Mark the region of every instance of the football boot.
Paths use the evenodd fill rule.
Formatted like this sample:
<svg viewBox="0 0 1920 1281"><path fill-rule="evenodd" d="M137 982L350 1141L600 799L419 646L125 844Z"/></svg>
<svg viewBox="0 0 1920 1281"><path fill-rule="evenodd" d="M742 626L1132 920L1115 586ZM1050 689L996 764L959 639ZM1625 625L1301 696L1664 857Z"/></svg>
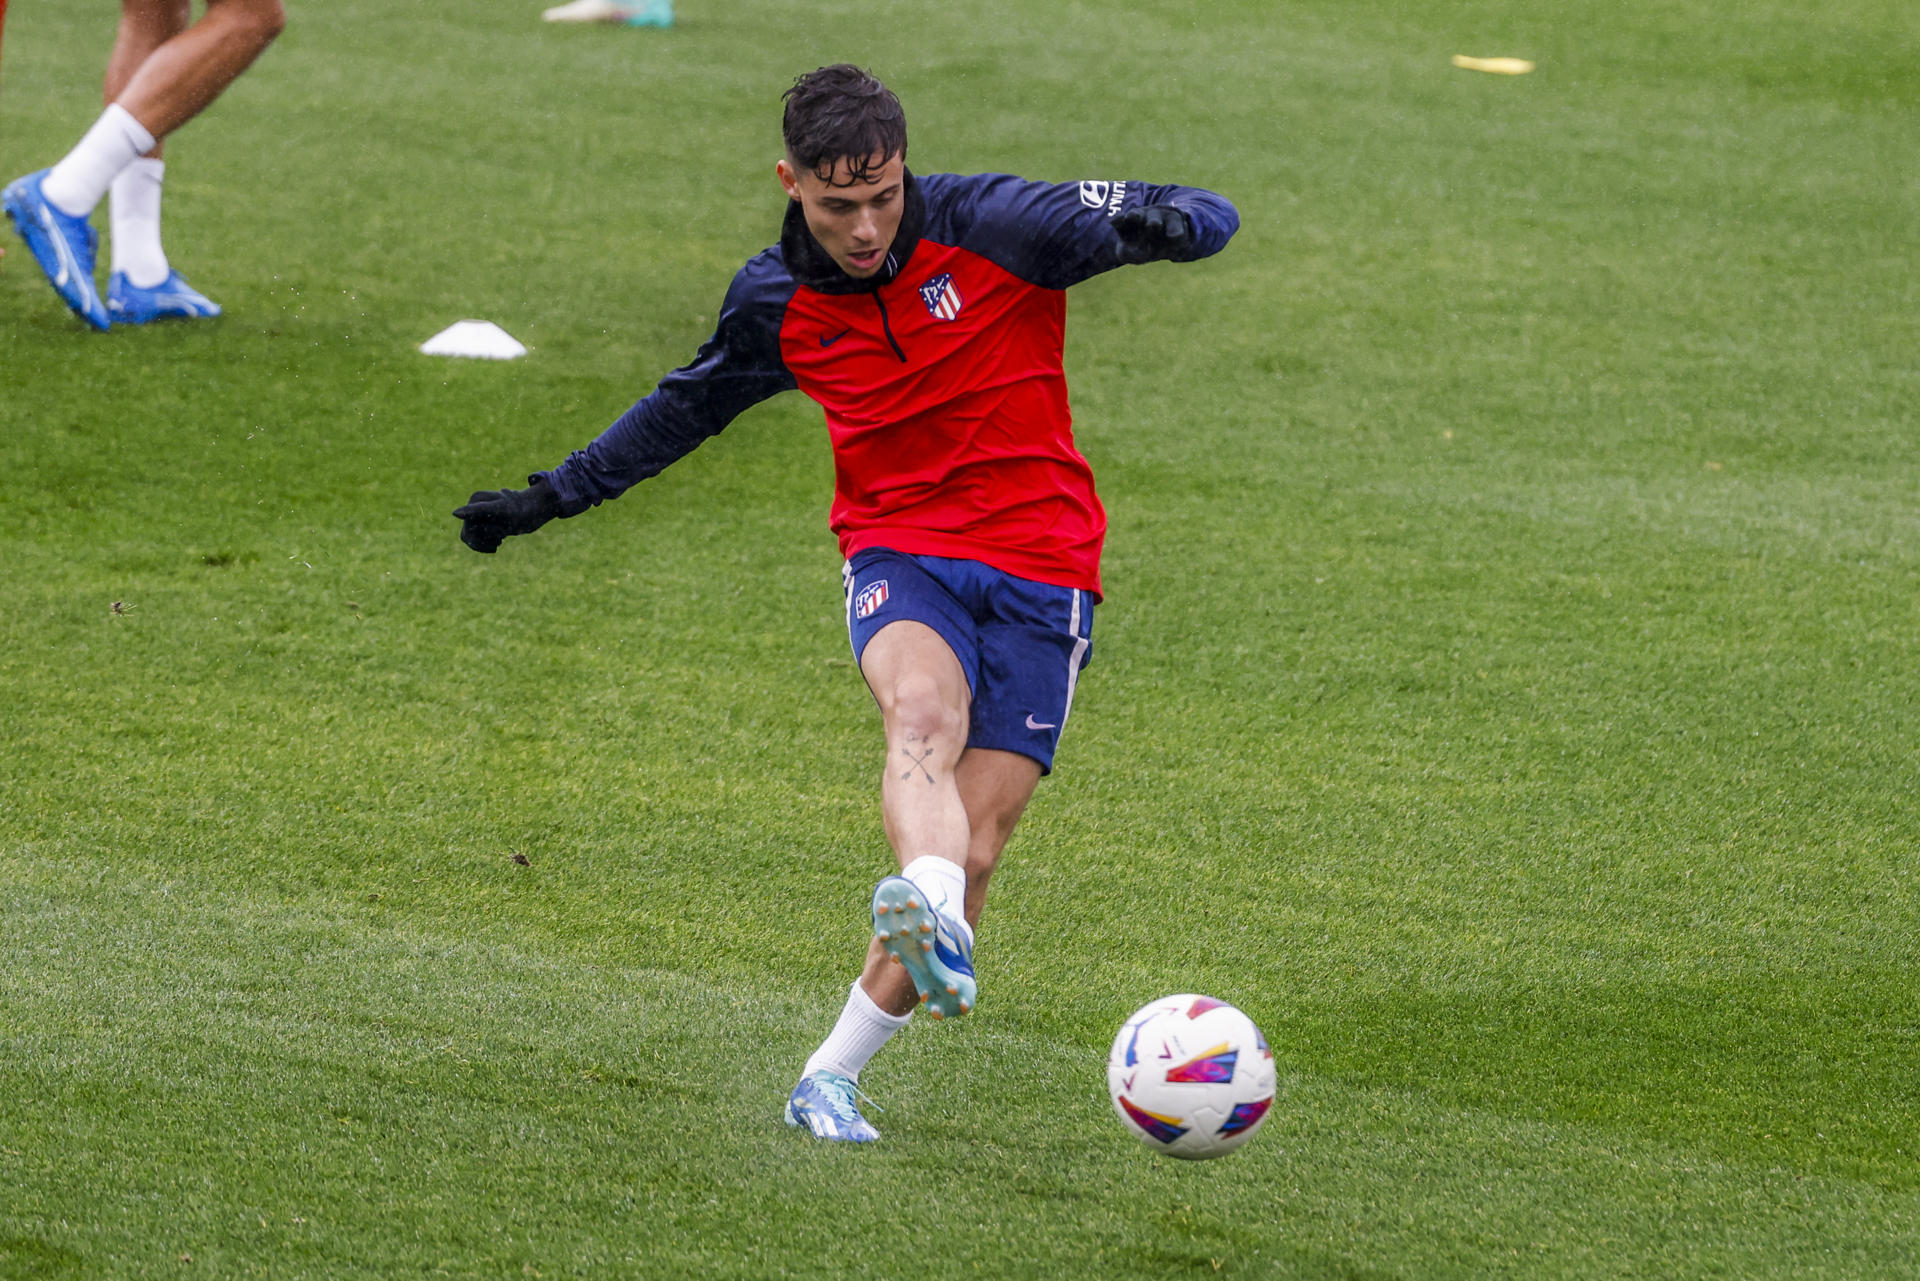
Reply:
<svg viewBox="0 0 1920 1281"><path fill-rule="evenodd" d="M155 320L174 318L211 318L223 314L220 306L191 287L177 271L170 271L168 278L156 287L146 288L134 285L123 272L116 272L110 277L107 305L109 314L114 324L144 324Z"/></svg>
<svg viewBox="0 0 1920 1281"><path fill-rule="evenodd" d="M969 1013L976 1002L976 983L971 959L972 941L970 929L947 913L933 909L928 896L912 881L898 875L881 880L875 891L872 906L875 938L911 975L920 1001L932 1018L941 1019Z"/></svg>
<svg viewBox="0 0 1920 1281"><path fill-rule="evenodd" d="M784 1117L790 1126L807 1126L816 1137L829 1141L874 1142L880 1137L878 1131L861 1115L857 1099L866 1097L851 1079L821 1068L803 1078L791 1094Z"/></svg>
<svg viewBox="0 0 1920 1281"><path fill-rule="evenodd" d="M20 177L0 191L0 204L59 297L74 313L98 331L110 329L110 317L100 298L93 276L99 237L87 218L65 214L45 198L42 188L47 169Z"/></svg>

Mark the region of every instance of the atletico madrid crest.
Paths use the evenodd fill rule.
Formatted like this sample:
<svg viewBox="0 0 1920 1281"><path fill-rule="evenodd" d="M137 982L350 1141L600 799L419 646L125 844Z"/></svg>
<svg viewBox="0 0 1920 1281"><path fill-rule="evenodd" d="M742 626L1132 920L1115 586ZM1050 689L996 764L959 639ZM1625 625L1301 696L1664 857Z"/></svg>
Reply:
<svg viewBox="0 0 1920 1281"><path fill-rule="evenodd" d="M880 580L870 584L861 590L854 599L854 615L856 619L864 620L881 608L889 598L888 580Z"/></svg>
<svg viewBox="0 0 1920 1281"><path fill-rule="evenodd" d="M962 298L958 292L949 273L942 273L919 286L919 292L930 314L936 319L945 321L956 318L963 304Z"/></svg>

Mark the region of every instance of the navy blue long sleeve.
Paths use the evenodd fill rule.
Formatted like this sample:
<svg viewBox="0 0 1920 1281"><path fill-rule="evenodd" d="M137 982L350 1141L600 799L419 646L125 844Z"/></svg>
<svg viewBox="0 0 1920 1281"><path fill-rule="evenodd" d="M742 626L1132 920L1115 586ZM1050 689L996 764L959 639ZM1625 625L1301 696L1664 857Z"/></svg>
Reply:
<svg viewBox="0 0 1920 1281"><path fill-rule="evenodd" d="M616 496L686 455L754 405L797 385L779 356L781 314L794 289L775 248L756 256L737 274L725 298L713 335L700 349L693 361L663 377L654 390L622 415L584 450L572 453L559 467L541 473L562 502L563 515L571 516Z"/></svg>
<svg viewBox="0 0 1920 1281"><path fill-rule="evenodd" d="M938 203L956 244L983 255L1023 279L1046 288L1062 289L1122 265L1119 236L1112 227L1113 219L1126 210L1145 205L1169 205L1184 211L1192 224L1194 241L1182 261L1206 258L1222 250L1239 227L1238 213L1227 199L1204 189L1127 180L1048 184L1002 174L957 179L945 174L926 178L930 206ZM954 184L952 200L941 201L947 181Z"/></svg>

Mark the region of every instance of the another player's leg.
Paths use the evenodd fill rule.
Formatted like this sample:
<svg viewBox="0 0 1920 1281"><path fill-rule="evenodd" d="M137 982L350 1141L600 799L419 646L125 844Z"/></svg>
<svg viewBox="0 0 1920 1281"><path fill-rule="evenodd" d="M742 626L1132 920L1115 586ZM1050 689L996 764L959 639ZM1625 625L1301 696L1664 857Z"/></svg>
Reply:
<svg viewBox="0 0 1920 1281"><path fill-rule="evenodd" d="M157 138L166 137L209 105L260 56L285 26L285 15L280 0L209 0L201 19L166 41L141 62L115 100ZM175 4L178 0L123 0L123 6L148 5L157 7Z"/></svg>
<svg viewBox="0 0 1920 1281"><path fill-rule="evenodd" d="M201 20L179 31L182 0L123 0L123 31L130 53L115 67L127 77L124 87L72 151L52 168L25 176L6 186L0 202L59 295L75 313L99 330L109 327L109 315L92 278L98 239L87 219L122 171L155 149L156 143L205 107L262 52L285 25L279 0L210 0ZM133 50L158 29L173 29L128 73Z"/></svg>
<svg viewBox="0 0 1920 1281"><path fill-rule="evenodd" d="M163 318L193 318L219 316L221 308L189 285L170 264L161 244L161 201L165 172L161 142L113 177L108 191L110 274L106 305L112 324L140 324ZM134 75L157 49L189 28L191 17L189 0L126 0L105 79L105 100L111 104L121 97Z"/></svg>

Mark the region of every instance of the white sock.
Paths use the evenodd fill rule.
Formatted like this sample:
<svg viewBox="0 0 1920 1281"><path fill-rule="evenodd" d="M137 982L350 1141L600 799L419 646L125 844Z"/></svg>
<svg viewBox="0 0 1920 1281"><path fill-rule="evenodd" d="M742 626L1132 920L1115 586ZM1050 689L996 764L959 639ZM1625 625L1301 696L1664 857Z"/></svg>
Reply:
<svg viewBox="0 0 1920 1281"><path fill-rule="evenodd" d="M155 138L118 104L109 105L73 150L53 167L44 180L42 190L48 201L70 216L83 217L90 214L104 196L117 173L155 146Z"/></svg>
<svg viewBox="0 0 1920 1281"><path fill-rule="evenodd" d="M825 1069L857 1081L860 1072L873 1055L901 1028L909 1022L911 1014L894 1016L881 1009L855 981L847 1002L832 1031L803 1067L803 1077L817 1070Z"/></svg>
<svg viewBox="0 0 1920 1281"><path fill-rule="evenodd" d="M927 895L933 908L943 913L966 930L969 945L973 934L965 919L964 907L966 883L965 870L961 865L937 856L925 855L914 859L902 869L901 875L911 881Z"/></svg>
<svg viewBox="0 0 1920 1281"><path fill-rule="evenodd" d="M110 189L110 252L112 273L124 272L131 284L143 288L155 288L167 280L172 270L161 244L161 197L165 165L160 159L139 157L114 177Z"/></svg>

